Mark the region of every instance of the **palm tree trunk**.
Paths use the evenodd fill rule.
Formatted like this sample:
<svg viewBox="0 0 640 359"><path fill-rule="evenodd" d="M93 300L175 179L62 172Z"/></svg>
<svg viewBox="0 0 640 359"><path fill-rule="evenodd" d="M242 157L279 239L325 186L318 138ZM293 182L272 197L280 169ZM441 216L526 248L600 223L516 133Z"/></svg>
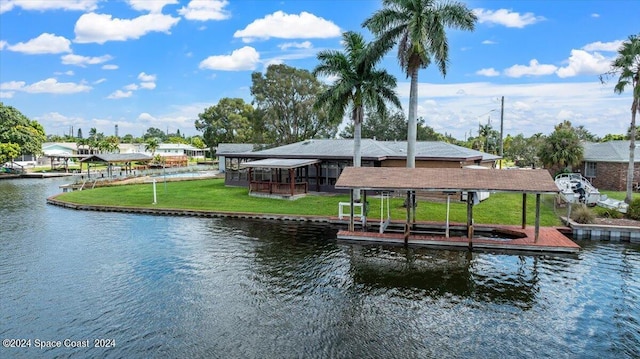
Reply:
<svg viewBox="0 0 640 359"><path fill-rule="evenodd" d="M363 111L362 106L357 106L353 111L352 117L354 124L354 142L353 167L361 167L361 125L363 121ZM356 189L354 192L354 200L360 202L360 190Z"/></svg>
<svg viewBox="0 0 640 359"><path fill-rule="evenodd" d="M408 122L407 145L407 153L406 168L415 168L415 150L417 134L417 112L418 78L418 69L417 67L412 70L411 75L410 94L409 107Z"/></svg>
<svg viewBox="0 0 640 359"><path fill-rule="evenodd" d="M632 189L634 177L634 158L635 152L636 122L636 113L638 110L638 98L634 98L631 110L632 110L631 126L630 131L630 147L628 170L627 175L626 192L625 203L630 204L632 200Z"/></svg>

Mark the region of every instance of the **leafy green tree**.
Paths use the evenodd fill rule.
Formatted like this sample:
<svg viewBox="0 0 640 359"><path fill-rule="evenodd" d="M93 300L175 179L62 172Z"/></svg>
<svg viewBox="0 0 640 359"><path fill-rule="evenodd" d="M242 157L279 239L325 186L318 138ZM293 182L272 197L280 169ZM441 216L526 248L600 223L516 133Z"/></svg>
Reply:
<svg viewBox="0 0 640 359"><path fill-rule="evenodd" d="M206 145L200 136L192 136L190 139L190 144L195 147L201 149L203 149L207 147Z"/></svg>
<svg viewBox="0 0 640 359"><path fill-rule="evenodd" d="M632 95L631 116L631 120L629 137L630 141L629 156L629 161L627 174L625 203L631 203L632 200L634 172L634 160L636 133L636 114L640 112L640 35L633 35L623 42L616 57L611 64L611 69L606 75L612 76L619 75L618 80L614 88L614 92L618 94L622 94L627 87L631 87Z"/></svg>
<svg viewBox="0 0 640 359"><path fill-rule="evenodd" d="M517 167L531 167L536 168L542 165L538 155L544 143L545 137L540 133L539 133L527 138L523 134L519 134L512 138L509 134L505 140L504 156L505 158L514 162Z"/></svg>
<svg viewBox="0 0 640 359"><path fill-rule="evenodd" d="M157 140L161 142L165 140L166 136L165 132L159 129L154 127L149 127L143 136L143 141L147 141L152 138L156 138Z"/></svg>
<svg viewBox="0 0 640 359"><path fill-rule="evenodd" d="M36 121L31 121L19 111L13 107L7 106L0 102L0 144L14 144L18 146L19 154L32 154L36 155L42 153L42 144L46 138L43 127ZM12 152L15 147L11 146Z"/></svg>
<svg viewBox="0 0 640 359"><path fill-rule="evenodd" d="M430 126L426 125L425 121L421 116L417 121L417 132L416 136L418 141L439 141L453 143L458 142L454 138L448 135L442 134L436 131Z"/></svg>
<svg viewBox="0 0 640 359"><path fill-rule="evenodd" d="M187 144L191 143L185 138L180 136L169 136L165 142L167 143L180 144Z"/></svg>
<svg viewBox="0 0 640 359"><path fill-rule="evenodd" d="M0 143L0 167L5 163L11 161L20 155L20 145L13 143Z"/></svg>
<svg viewBox="0 0 640 359"><path fill-rule="evenodd" d="M333 50L323 50L317 56L320 63L313 71L314 75L334 76L338 79L325 91L318 95L315 110L330 107L329 116L340 122L348 108L351 110L351 119L354 126L354 142L353 163L354 167L361 167L361 148L362 126L365 108L374 109L379 114L385 115L387 101L401 109L400 101L395 91L396 79L385 70L381 70L376 67L386 50L365 41L361 34L353 32L344 32L342 38L344 52Z"/></svg>
<svg viewBox="0 0 640 359"><path fill-rule="evenodd" d="M599 138L584 127L584 125L580 125L576 127L575 126L574 130L581 141L590 142L598 142Z"/></svg>
<svg viewBox="0 0 640 359"><path fill-rule="evenodd" d="M397 111L392 114L386 112L382 113L375 111L367 111L362 126L362 138L374 138L383 141L402 141L406 140L407 130L407 123L406 118L403 112ZM340 137L345 138L353 138L354 132L354 126L352 122L341 132Z"/></svg>
<svg viewBox="0 0 640 359"><path fill-rule="evenodd" d="M211 153L214 153L214 148L220 143L241 143L251 139L251 120L254 110L253 106L244 102L242 98L224 98L219 101L217 105L207 108L204 112L199 114L195 124L196 129L203 132L203 137L204 141L210 148Z"/></svg>
<svg viewBox="0 0 640 359"><path fill-rule="evenodd" d="M327 109L313 109L317 96L325 90L325 86L314 76L309 71L295 68L282 64L269 66L265 74L258 72L252 73L252 80L251 93L254 98L254 103L261 116L265 131L271 134L276 144L286 144L312 138L329 138L334 137L342 120L329 115Z"/></svg>
<svg viewBox="0 0 640 359"><path fill-rule="evenodd" d="M555 131L546 138L543 145L540 149L539 153L539 157L542 162L547 168L559 170L577 165L583 160L584 153L584 149L578 136L568 120L555 126Z"/></svg>
<svg viewBox="0 0 640 359"><path fill-rule="evenodd" d="M624 140L628 139L628 134L627 136L620 134L608 134L606 135L600 139L600 142L617 141ZM627 131L630 132L630 131L631 130ZM637 134L636 137L637 139Z"/></svg>
<svg viewBox="0 0 640 359"><path fill-rule="evenodd" d="M155 154L155 152L159 146L159 142L157 138L153 137L154 138L149 138L146 143L145 150L147 151L151 151L152 155L153 158Z"/></svg>
<svg viewBox="0 0 640 359"><path fill-rule="evenodd" d="M444 2L433 0L383 0L383 9L377 11L363 23L387 49L389 43L393 44L398 43L398 59L407 76L411 78L408 125L407 167L415 168L415 144L417 136L418 71L427 67L434 59L442 75L446 76L449 46L445 28L449 28L474 31L477 16L463 4L456 2Z"/></svg>
<svg viewBox="0 0 640 359"><path fill-rule="evenodd" d="M118 137L114 136L108 136L98 141L96 146L98 150L102 153L118 153L119 151L119 144L120 142Z"/></svg>

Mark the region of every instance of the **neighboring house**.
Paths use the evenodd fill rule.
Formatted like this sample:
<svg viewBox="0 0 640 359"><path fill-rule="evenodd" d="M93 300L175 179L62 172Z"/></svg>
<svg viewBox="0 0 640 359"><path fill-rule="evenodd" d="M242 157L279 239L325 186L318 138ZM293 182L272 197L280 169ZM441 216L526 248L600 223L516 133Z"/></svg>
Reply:
<svg viewBox="0 0 640 359"><path fill-rule="evenodd" d="M335 184L343 169L352 165L353 155L353 139L313 139L273 148L256 151L246 149L234 151L223 149L224 161L220 159L220 165L225 167L225 185L249 186L251 191L275 191L274 187L266 185L278 184L281 191L287 191L292 196L301 191L336 192ZM443 142L426 141L416 143L416 167L435 168L460 168L472 165L494 168L497 160L501 157L482 152ZM406 167L406 141L379 141L371 139L362 139L361 146L362 167Z"/></svg>
<svg viewBox="0 0 640 359"><path fill-rule="evenodd" d="M161 143L155 151L155 155L156 154L163 156L188 156L186 157L205 159L205 154L209 149L200 149L190 145L186 144Z"/></svg>
<svg viewBox="0 0 640 359"><path fill-rule="evenodd" d="M629 159L629 141L607 141L609 142L595 143L589 142L583 143L584 151L584 159L579 168L581 173L597 188L603 190L626 191L626 181ZM638 182L640 178L640 149L636 146L634 158L634 189L639 187Z"/></svg>
<svg viewBox="0 0 640 359"><path fill-rule="evenodd" d="M219 169L219 173L224 173L227 167L226 158L226 154L231 154L246 153L253 152L257 145L252 144L236 143L222 143L217 146L216 152L216 156L218 157ZM230 168L234 165L230 162L228 167ZM236 168L238 163L237 160L238 158L236 156Z"/></svg>

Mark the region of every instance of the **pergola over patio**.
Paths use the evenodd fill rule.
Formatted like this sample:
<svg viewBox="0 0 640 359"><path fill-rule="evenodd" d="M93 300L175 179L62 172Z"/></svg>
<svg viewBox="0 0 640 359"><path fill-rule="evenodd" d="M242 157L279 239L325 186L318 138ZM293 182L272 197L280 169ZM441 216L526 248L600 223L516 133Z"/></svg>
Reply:
<svg viewBox="0 0 640 359"><path fill-rule="evenodd" d="M123 164L126 173L132 173L132 162L148 162L152 160L152 157L148 155L140 153L129 153L125 154L96 154L90 155L80 161L83 163L87 163L87 174L90 178L90 163L107 163L107 173L110 178L112 175L113 165L119 163Z"/></svg>
<svg viewBox="0 0 640 359"><path fill-rule="evenodd" d="M308 190L308 170L304 173L305 181L297 180L302 177L301 169L305 169L310 165L317 165L321 161L317 159L288 159L271 158L247 162L241 164L240 168L248 168L249 172L249 193L252 195L261 195L293 197L297 195L307 194ZM268 181L255 179L254 176L256 168L268 169L270 173ZM283 170L287 170L287 176L282 175Z"/></svg>
<svg viewBox="0 0 640 359"><path fill-rule="evenodd" d="M522 193L522 229L526 228L526 194L536 194L535 240L538 240L540 213L540 194L555 194L560 192L547 170L540 169L524 170L500 170L496 169L480 170L464 168L401 168L379 167L349 167L344 169L336 184L336 188L351 190L351 210L349 226L349 231L354 232L354 190L393 191L407 192L408 203L414 202L415 191L430 192L443 192L447 193L468 192L467 201L467 231L470 247L473 235L473 215L474 193L483 191L498 192L513 192ZM407 206L407 217L404 236L406 242L410 234L412 225L412 218L415 225L415 207Z"/></svg>

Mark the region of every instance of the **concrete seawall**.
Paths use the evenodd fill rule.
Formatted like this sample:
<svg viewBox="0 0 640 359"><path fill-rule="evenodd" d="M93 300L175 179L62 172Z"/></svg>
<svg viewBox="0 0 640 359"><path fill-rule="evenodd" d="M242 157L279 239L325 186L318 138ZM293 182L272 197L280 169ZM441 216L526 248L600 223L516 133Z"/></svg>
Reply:
<svg viewBox="0 0 640 359"><path fill-rule="evenodd" d="M46 203L70 209L80 210L110 212L133 213L156 215L183 216L199 217L224 218L262 219L288 221L310 222L340 224L345 224L349 222L337 218L319 216L301 215L289 215L267 214L240 212L232 212L197 210L163 208L133 207L104 206L100 205L83 205L62 201L55 198L59 195L55 195L47 198Z"/></svg>

